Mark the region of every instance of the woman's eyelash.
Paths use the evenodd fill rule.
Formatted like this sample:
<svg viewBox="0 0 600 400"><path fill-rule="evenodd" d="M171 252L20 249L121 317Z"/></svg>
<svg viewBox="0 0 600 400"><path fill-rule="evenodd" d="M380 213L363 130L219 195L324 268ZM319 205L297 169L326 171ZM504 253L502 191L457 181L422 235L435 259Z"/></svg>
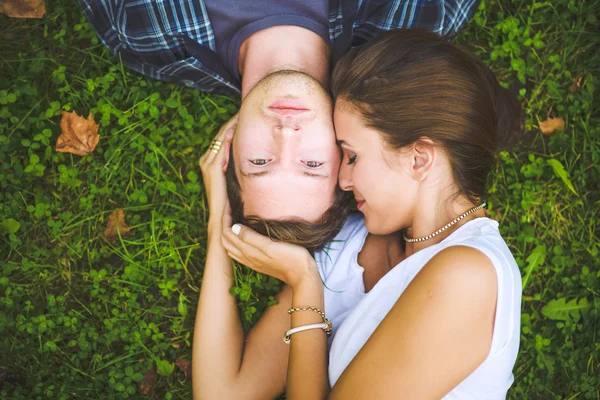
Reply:
<svg viewBox="0 0 600 400"><path fill-rule="evenodd" d="M305 161L304 163L307 167L312 168L317 168L324 164L322 163L324 162L312 161Z"/></svg>
<svg viewBox="0 0 600 400"><path fill-rule="evenodd" d="M355 155L353 156L348 158L348 160L347 164L349 165L353 164L356 160L357 156Z"/></svg>
<svg viewBox="0 0 600 400"><path fill-rule="evenodd" d="M250 160L250 161L253 165L262 166L267 164L270 160L264 159L253 159L255 160Z"/></svg>

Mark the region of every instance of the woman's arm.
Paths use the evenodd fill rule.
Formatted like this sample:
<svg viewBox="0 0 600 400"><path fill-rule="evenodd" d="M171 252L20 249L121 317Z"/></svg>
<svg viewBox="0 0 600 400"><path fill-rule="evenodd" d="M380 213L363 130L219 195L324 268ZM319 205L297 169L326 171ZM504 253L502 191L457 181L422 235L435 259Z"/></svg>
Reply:
<svg viewBox="0 0 600 400"><path fill-rule="evenodd" d="M221 129L216 139L225 143L218 153L214 153L209 149L200 161L208 198L210 214L208 226L208 245L193 338L192 369L193 395L197 399L262 399L273 398L284 391L289 348L282 340L282 334L290 327L290 318L286 311L291 306L292 290L285 286L278 297L279 304L267 309L260 320L245 339L235 298L228 292L234 284L232 263L221 243L223 221L221 219L226 202L226 190L223 170L226 166L226 155L236 121L232 120Z"/></svg>
<svg viewBox="0 0 600 400"><path fill-rule="evenodd" d="M223 239L224 245L231 257L258 272L267 274L285 282L293 290L292 307L300 307L304 306L315 307L327 313L324 304L323 284L319 275L315 261L305 249L297 246L271 240L246 227L241 227L238 234L233 233L232 229L224 224ZM328 355L327 336L323 329L312 329L290 335L290 357L287 372L287 398L291 400L302 399L325 399L329 392L329 384L327 366ZM292 312L291 327L297 327L324 322L322 318L317 312L308 310ZM281 336L286 331L280 331Z"/></svg>
<svg viewBox="0 0 600 400"><path fill-rule="evenodd" d="M329 398L366 400L382 398L439 399L454 388L481 364L489 353L493 331L497 293L497 275L491 262L483 253L471 248L457 246L440 251L416 276L366 343L346 369L331 391ZM274 243L248 228L241 228L239 239L225 227L226 247L229 254L254 269L290 283L295 288L304 286L294 282L293 265L280 261L290 259L295 249L286 244ZM288 398L327 398L326 390L307 396L305 384L317 389L323 383L326 352L325 341L320 342L316 329L312 336L293 337L288 370ZM293 301L295 307L306 301L318 302L315 285L310 292L312 297L296 299L296 289ZM305 320L292 320L292 326L309 323Z"/></svg>
<svg viewBox="0 0 600 400"><path fill-rule="evenodd" d="M458 246L445 249L432 258L413 280L363 347L345 370L333 388L330 399L356 399L391 398L424 399L440 399L471 374L486 358L490 349L494 323L497 293L497 276L491 261L482 253L472 248Z"/></svg>
<svg viewBox="0 0 600 400"><path fill-rule="evenodd" d="M285 286L278 297L279 304L268 308L257 325L253 327L245 341L235 297L228 292L233 285L233 273L231 261L225 254L224 258L218 257L223 253L218 232L219 241L210 244L200 293L200 297L194 331L192 369L194 399L262 399L273 398L284 391L289 348L282 340L283 334L290 326L290 318L286 311L291 305L292 290Z"/></svg>

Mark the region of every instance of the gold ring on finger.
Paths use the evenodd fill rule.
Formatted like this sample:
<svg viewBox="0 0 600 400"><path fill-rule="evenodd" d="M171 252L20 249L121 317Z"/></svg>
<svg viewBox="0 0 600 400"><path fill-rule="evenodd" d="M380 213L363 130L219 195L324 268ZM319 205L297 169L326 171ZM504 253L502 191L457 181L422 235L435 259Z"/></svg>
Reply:
<svg viewBox="0 0 600 400"><path fill-rule="evenodd" d="M211 145L216 145L221 146L222 144L222 142L218 140L216 140L216 139L212 141Z"/></svg>

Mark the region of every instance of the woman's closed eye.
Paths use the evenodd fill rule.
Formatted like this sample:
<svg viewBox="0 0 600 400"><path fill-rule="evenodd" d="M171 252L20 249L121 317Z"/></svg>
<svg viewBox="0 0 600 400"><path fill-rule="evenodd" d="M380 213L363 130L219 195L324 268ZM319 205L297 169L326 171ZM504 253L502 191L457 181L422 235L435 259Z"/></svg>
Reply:
<svg viewBox="0 0 600 400"><path fill-rule="evenodd" d="M349 165L353 164L356 160L357 156L355 155L351 157L348 157L348 161L347 164Z"/></svg>

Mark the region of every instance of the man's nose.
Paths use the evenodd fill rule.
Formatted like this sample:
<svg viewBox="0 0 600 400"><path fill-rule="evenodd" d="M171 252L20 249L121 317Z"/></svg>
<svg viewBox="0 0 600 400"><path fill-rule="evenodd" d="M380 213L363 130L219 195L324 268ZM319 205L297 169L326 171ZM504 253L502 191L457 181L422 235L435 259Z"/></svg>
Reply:
<svg viewBox="0 0 600 400"><path fill-rule="evenodd" d="M295 119L288 116L280 119L276 127L276 131L277 129L283 134L292 134L296 132L300 131L300 125L299 121Z"/></svg>
<svg viewBox="0 0 600 400"><path fill-rule="evenodd" d="M286 121L284 120L274 126L273 130L273 134L275 139L279 146L284 147L292 145L293 146L297 144L301 137L301 131L300 126L292 121Z"/></svg>
<svg viewBox="0 0 600 400"><path fill-rule="evenodd" d="M279 133L284 136L291 136L297 133L300 133L300 127L297 125L289 124L291 125L280 125L278 128Z"/></svg>
<svg viewBox="0 0 600 400"><path fill-rule="evenodd" d="M341 189L345 191L351 191L353 190L353 186L351 176L351 168L344 162L342 162L339 172L339 181L338 183Z"/></svg>
<svg viewBox="0 0 600 400"><path fill-rule="evenodd" d="M279 149L279 160L281 164L290 163L293 161L293 156L302 136L301 131L299 126L291 123L282 122L274 127L273 132L273 137Z"/></svg>

